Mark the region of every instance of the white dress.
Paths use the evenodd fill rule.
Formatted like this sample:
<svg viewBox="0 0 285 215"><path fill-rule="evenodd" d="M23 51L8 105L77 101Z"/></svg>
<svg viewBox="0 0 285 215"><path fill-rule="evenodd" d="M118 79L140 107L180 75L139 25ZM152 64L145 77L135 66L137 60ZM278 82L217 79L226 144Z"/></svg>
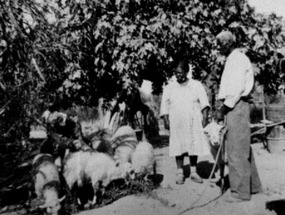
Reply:
<svg viewBox="0 0 285 215"><path fill-rule="evenodd" d="M206 137L203 131L202 122L202 111L205 107L209 106L208 98L205 90L201 82L191 79L187 83L181 84L177 82L173 82L168 85L164 90L162 98L161 105L160 116L169 115L170 125L169 155L172 157L179 156L185 153L188 153L188 155L198 155L198 156L210 154L208 144L206 140Z"/></svg>

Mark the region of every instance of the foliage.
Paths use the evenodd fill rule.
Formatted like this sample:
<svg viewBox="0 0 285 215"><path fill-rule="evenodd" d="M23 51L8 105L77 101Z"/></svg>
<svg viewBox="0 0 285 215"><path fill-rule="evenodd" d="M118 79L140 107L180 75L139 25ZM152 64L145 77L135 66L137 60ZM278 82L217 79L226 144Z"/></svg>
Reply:
<svg viewBox="0 0 285 215"><path fill-rule="evenodd" d="M284 24L282 19L273 14L269 16L258 14L248 5L246 0L232 0L228 1L218 0L150 0L146 1L136 0L113 0L109 1L89 0L58 0L50 1L28 0L8 1L0 0L0 21L1 25L0 38L4 39L9 45L2 56L0 75L0 95L1 139L13 138L17 136L27 136L28 127L34 118L38 118L43 109L56 100L65 106L69 106L73 103L80 105L97 106L99 97L109 101L116 98L118 93L126 92L128 97L141 83L142 79L152 80L154 93L160 93L163 83L173 75L173 65L178 58L187 57L195 67L193 77L203 81L212 93L213 104L221 73L224 60L217 52L215 48L215 36L222 30L230 29L236 34L239 45L243 48L257 68L256 78L265 86L265 90L269 92L276 92L283 79L273 66L276 61L276 50L284 45L285 35L283 28ZM21 134L22 128L26 128L26 132Z"/></svg>
<svg viewBox="0 0 285 215"><path fill-rule="evenodd" d="M114 181L107 187L106 192L103 197L103 199L101 204L96 207L101 207L105 205L107 205L125 196L132 195L142 195L149 196L153 193L152 192L158 185L151 179L146 180L137 178L138 179L130 180L127 185L126 182L123 182L123 185L121 180Z"/></svg>

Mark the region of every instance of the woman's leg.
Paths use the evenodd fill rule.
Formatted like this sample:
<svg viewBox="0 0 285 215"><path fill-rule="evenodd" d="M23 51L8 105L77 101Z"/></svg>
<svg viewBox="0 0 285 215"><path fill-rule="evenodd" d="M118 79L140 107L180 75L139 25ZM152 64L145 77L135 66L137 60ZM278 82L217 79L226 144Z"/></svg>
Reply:
<svg viewBox="0 0 285 215"><path fill-rule="evenodd" d="M190 178L191 180L198 183L203 183L203 179L198 175L197 170L197 166L198 156L194 155L190 155L189 157L190 161L190 175L191 173Z"/></svg>
<svg viewBox="0 0 285 215"><path fill-rule="evenodd" d="M183 164L184 159L184 155L179 155L181 156L177 156L175 157L177 169L177 173L176 184L183 184L184 182Z"/></svg>
<svg viewBox="0 0 285 215"><path fill-rule="evenodd" d="M177 169L183 169L183 164L184 156L182 155L178 156L175 157L176 161Z"/></svg>

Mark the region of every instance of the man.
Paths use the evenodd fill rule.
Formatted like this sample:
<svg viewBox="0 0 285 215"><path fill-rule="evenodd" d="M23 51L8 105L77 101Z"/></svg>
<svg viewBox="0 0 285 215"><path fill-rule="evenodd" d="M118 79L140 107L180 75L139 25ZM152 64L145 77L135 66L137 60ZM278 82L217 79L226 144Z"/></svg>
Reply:
<svg viewBox="0 0 285 215"><path fill-rule="evenodd" d="M62 162L67 149L76 150L83 145L85 139L83 136L80 123L70 116L64 112L60 112L61 109L59 104L55 103L50 109L45 111L42 116L46 124L47 132L47 138L42 144L40 148L40 153L48 153L52 155L56 158L61 158L55 162L60 162L58 165L62 167Z"/></svg>
<svg viewBox="0 0 285 215"><path fill-rule="evenodd" d="M254 77L251 63L249 59L245 54L241 53L239 49L235 48L235 38L232 33L228 31L224 31L216 36L218 48L221 54L227 57L221 80L218 98L223 104L217 113L218 120L224 120L224 116L226 116L225 121L227 129L226 137L228 161L230 188L231 191L229 196L227 196L226 201L233 202L247 201L251 199L251 194L258 193L262 191L260 179L256 167L253 154L250 145L250 107L248 99L254 85Z"/></svg>
<svg viewBox="0 0 285 215"><path fill-rule="evenodd" d="M185 180L183 170L183 162L185 156L189 156L190 162L190 173L191 171L190 179L197 183L203 183L203 179L197 174L197 164L198 156L209 154L209 150L203 129L208 123L207 117L208 117L209 104L206 92L201 82L188 78L189 65L187 61L183 59L179 61L175 70L176 81L168 85L163 92L160 114L163 117L166 129L170 129L169 152L170 157L175 157L177 172L176 184L183 184Z"/></svg>

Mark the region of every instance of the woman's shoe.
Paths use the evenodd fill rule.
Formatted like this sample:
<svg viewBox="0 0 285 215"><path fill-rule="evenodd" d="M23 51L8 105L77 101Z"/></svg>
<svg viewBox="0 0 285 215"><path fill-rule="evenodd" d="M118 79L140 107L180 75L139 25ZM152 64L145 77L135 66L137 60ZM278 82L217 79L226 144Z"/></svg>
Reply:
<svg viewBox="0 0 285 215"><path fill-rule="evenodd" d="M180 185L183 184L184 184L184 176L183 171L178 170L176 178L176 184Z"/></svg>

